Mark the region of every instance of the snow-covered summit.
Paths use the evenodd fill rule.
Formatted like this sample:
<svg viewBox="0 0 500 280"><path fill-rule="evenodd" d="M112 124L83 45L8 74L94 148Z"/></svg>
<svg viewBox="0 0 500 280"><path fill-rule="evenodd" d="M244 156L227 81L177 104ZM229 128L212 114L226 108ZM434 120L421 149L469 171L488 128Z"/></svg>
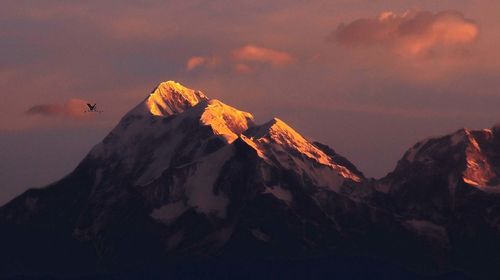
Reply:
<svg viewBox="0 0 500 280"><path fill-rule="evenodd" d="M467 128L463 128L453 133L441 137L431 138L425 140L418 143L406 152L402 160L398 165L397 170L403 170L417 166L421 166L430 170L438 168L449 168L450 174L456 174L459 180L469 185L485 191L494 191L491 187L498 184L499 178L498 174L499 170L494 167L498 164L498 145L500 142L496 128L477 130L471 130Z"/></svg>
<svg viewBox="0 0 500 280"><path fill-rule="evenodd" d="M250 113L238 110L218 100L209 98L200 91L188 88L174 81L167 81L159 84L144 101L139 104L124 117L120 123L127 123L121 126L128 126L129 119L139 117L168 117L174 115L182 115L182 118L198 119L201 124L211 127L214 133L229 142L233 141L246 130L253 125L253 117Z"/></svg>
<svg viewBox="0 0 500 280"><path fill-rule="evenodd" d="M346 181L361 182L364 176L358 174L342 162L338 162L329 152L309 141L280 119L276 118L261 125L255 125L252 114L235 108L215 99L210 99L199 91L193 90L173 81L168 81L162 83L142 102L127 114L106 138L90 152L91 157L107 160L119 161L123 167L133 171L138 165L141 169L137 171L138 178L130 179L141 185L147 184L157 179L166 170L181 164L187 164L217 151L226 145L231 145L237 138L255 150L259 157L276 167L298 172L301 176L307 176L315 185L337 190Z"/></svg>
<svg viewBox="0 0 500 280"><path fill-rule="evenodd" d="M271 142L296 151L324 165L331 165L331 158L327 156L324 152L320 150L298 133L294 129L278 118L273 118L272 120L258 127L254 131L250 131L247 135L259 143L267 143Z"/></svg>
<svg viewBox="0 0 500 280"><path fill-rule="evenodd" d="M228 219L235 198L234 194L246 193L245 188L253 195L269 196L269 189L273 196L286 202L287 207L292 207L294 198L290 189L295 188L301 192L306 191L321 203L325 202L324 192L340 192L345 185L360 182L364 179L344 164L338 162L329 152L309 141L284 122L276 118L262 125L256 125L252 114L235 108L215 99L210 99L200 92L192 90L172 81L167 81L159 85L146 99L124 116L107 137L90 152L88 158L97 169L92 187L118 193L124 190L124 182L138 192L148 201L152 217L162 222L180 218L182 214L190 210L202 215L219 219ZM78 228L79 236L91 236L101 229L100 223L95 221L89 225L83 225ZM107 203L100 193L91 199L98 204ZM292 177L284 180L281 176ZM243 183L239 181L247 176ZM99 205L99 209L108 207Z"/></svg>
<svg viewBox="0 0 500 280"><path fill-rule="evenodd" d="M411 262L410 267L445 269L449 267L471 268L475 271L494 271L500 245L500 126L482 130L463 129L451 134L421 141L407 152L394 172L379 180L366 178L355 166L328 146L308 139L281 120L276 118L261 125L254 124L253 116L174 82L168 81L159 85L144 101L122 118L118 124L69 175L45 188L29 190L0 209L0 259L0 274L13 268L40 267L40 256L45 257L43 275L65 266L76 267L87 275L90 267L101 273L103 267L134 268L136 264L145 264L145 268L164 267L176 259L197 260L213 257L269 260L273 258L296 259L312 256L315 264L318 256L340 256L345 252L373 256L397 263ZM69 247L75 258L67 258ZM68 275L64 269L61 275Z"/></svg>
<svg viewBox="0 0 500 280"><path fill-rule="evenodd" d="M148 97L129 113L129 115L142 115L149 114L155 116L168 116L182 112L189 108L193 107L202 101L210 99L200 91L190 89L174 81L169 80L161 83L152 91Z"/></svg>
<svg viewBox="0 0 500 280"><path fill-rule="evenodd" d="M211 126L214 133L226 139L230 143L236 139L245 131L250 127L254 125L252 114L234 108L216 99L208 101L200 118L201 123Z"/></svg>
<svg viewBox="0 0 500 280"><path fill-rule="evenodd" d="M336 190L345 180L351 180L357 182L362 181L362 178L346 167L336 162L334 159L305 138L283 121L277 118L273 118L272 120L259 126L254 127L245 132L245 136L248 138L247 142L257 150L259 155L264 155L267 159L272 159L281 166L290 169L298 171L299 173L306 174L319 185L328 186ZM311 169L311 164L317 167Z"/></svg>

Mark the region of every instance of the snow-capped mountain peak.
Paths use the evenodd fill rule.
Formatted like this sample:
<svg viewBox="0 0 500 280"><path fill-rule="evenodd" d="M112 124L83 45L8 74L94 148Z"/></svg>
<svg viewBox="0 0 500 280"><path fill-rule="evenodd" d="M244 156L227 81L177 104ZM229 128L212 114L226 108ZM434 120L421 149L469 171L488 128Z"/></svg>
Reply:
<svg viewBox="0 0 500 280"><path fill-rule="evenodd" d="M440 137L427 139L418 143L406 152L402 160L398 165L399 172L413 166L414 167L419 166L429 170L441 169L445 162L449 173L453 173L459 180L471 186L486 192L498 192L498 187L499 179L498 170L494 167L496 162L498 162L498 144L500 140L498 132L495 128L490 129L474 130L463 128L451 134Z"/></svg>
<svg viewBox="0 0 500 280"><path fill-rule="evenodd" d="M172 81L162 83L144 100L121 119L117 125L68 176L42 189L31 189L0 208L0 276L10 271L17 275L17 269L49 267L40 275L52 275L62 267L78 268L84 275L89 275L89 269L96 272L140 266L140 270L161 267L182 260L199 260L207 257L238 258L300 258L325 255L337 257L344 253L381 257L385 260L407 262L414 268L419 267L442 271L452 267L495 272L500 242L500 126L482 130L463 129L451 134L422 141L409 149L395 170L380 180L366 178L353 164L326 145L310 141L277 117L261 125L254 125L253 116ZM61 278L69 274L63 269Z"/></svg>
<svg viewBox="0 0 500 280"><path fill-rule="evenodd" d="M196 105L202 101L209 100L209 98L200 91L190 89L172 80L160 83L150 94L146 99L129 113L129 115L143 115L147 114L155 116L168 116L182 112Z"/></svg>
<svg viewBox="0 0 500 280"><path fill-rule="evenodd" d="M233 142L235 140L245 131L251 126L253 125L253 117L250 113L238 110L215 99L211 99L207 104L200 118L201 123L207 125L211 126L215 134L221 136L229 143Z"/></svg>
<svg viewBox="0 0 500 280"><path fill-rule="evenodd" d="M245 134L253 144L252 146L261 154L267 155L267 158L274 158L275 161L287 168L300 170L314 179L319 185L327 185L335 188L341 184L345 179L359 182L363 179L344 166L337 163L332 158L301 135L283 121L277 118L273 118L272 120L262 125L251 128ZM316 174L320 170L328 170L326 169L335 170L335 176L322 174ZM316 169L311 169L303 164L306 160L320 166ZM337 178L338 175L339 180L324 181L325 178Z"/></svg>
<svg viewBox="0 0 500 280"><path fill-rule="evenodd" d="M462 180L467 184L478 187L488 186L493 179L497 177L489 162L487 151L483 151L483 147L488 146L494 136L491 129L486 129L474 131L466 128L463 128L450 135L451 149L456 149L457 147L463 151L465 164L462 174ZM460 153L459 151L454 154Z"/></svg>
<svg viewBox="0 0 500 280"><path fill-rule="evenodd" d="M146 99L129 112L124 118L124 120L138 116L143 117L153 116L154 117L166 117L181 114L185 112L184 117L199 119L201 124L210 126L215 134L223 138L229 143L233 141L253 124L253 116L249 113L238 110L218 100L209 98L200 91L190 89L174 81L167 81L159 84Z"/></svg>
<svg viewBox="0 0 500 280"><path fill-rule="evenodd" d="M256 142L273 142L301 153L323 165L331 165L331 159L323 152L314 146L301 135L283 121L277 118L273 118L272 120L260 126L254 133L250 134Z"/></svg>

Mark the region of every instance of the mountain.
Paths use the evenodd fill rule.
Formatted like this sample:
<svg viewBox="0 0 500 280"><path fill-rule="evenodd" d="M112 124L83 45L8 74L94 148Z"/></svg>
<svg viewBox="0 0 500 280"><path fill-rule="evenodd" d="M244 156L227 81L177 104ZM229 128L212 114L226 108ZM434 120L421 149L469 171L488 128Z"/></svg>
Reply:
<svg viewBox="0 0 500 280"><path fill-rule="evenodd" d="M394 171L375 184L375 188L389 196L392 203L389 211L400 214L402 224L412 230L423 246L430 249L427 254L441 263L450 262L456 267L475 272L477 275L490 276L494 271L498 276L498 271L494 265L500 261L500 201L500 127L473 131L465 128L443 137L432 138L419 142L406 152Z"/></svg>
<svg viewBox="0 0 500 280"><path fill-rule="evenodd" d="M262 271L287 269L291 278L308 277L311 270L341 277L391 277L420 279L406 269L423 273L444 273L463 270L482 276L495 271L493 264L499 260L500 229L499 216L500 129L477 131L461 130L451 135L419 142L406 153L393 172L379 180L367 178L347 159L326 145L309 140L277 117L261 125L255 123L253 116L172 81L160 84L139 104L124 116L103 141L95 146L73 171L61 180L43 188L29 190L0 208L0 275L24 275L93 276L97 274L156 269L174 271L197 264L209 270L219 267L224 276L229 263L234 272L250 261L251 272Z"/></svg>
<svg viewBox="0 0 500 280"><path fill-rule="evenodd" d="M172 257L237 255L246 250L244 256L300 256L324 251L334 246L340 229L335 220L336 213L324 208L331 201L355 204L349 197L341 194L344 189L356 188L365 178L353 165L324 145L310 142L282 121L276 118L262 125L256 125L251 114L236 109L172 81L160 84L145 100L126 114L104 140L93 148L72 173L61 180L42 189L29 190L0 209L1 226L11 235L24 234L26 238L11 238L5 248L12 248L15 254L24 250L33 251L25 241L35 242L41 255L50 251L55 259L45 258L50 263L67 263L67 250L77 250L85 261L63 267L85 270L92 265L93 253L101 263L111 267L133 266L157 261ZM7 268L26 263L28 271L35 271L48 264L33 263L20 258L6 257Z"/></svg>

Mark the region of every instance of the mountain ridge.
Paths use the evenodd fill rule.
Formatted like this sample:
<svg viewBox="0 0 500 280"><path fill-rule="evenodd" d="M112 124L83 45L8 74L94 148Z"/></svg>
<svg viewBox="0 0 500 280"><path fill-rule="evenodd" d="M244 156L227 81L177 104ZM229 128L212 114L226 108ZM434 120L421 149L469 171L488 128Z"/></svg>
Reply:
<svg viewBox="0 0 500 280"><path fill-rule="evenodd" d="M490 271L486 265L498 260L495 250L500 248L500 211L497 181L500 173L500 129L473 131L463 129L452 134L421 141L408 150L399 162L395 170L379 180L367 178L353 164L326 145L308 140L280 119L275 118L263 124L256 124L251 114L237 109L173 81L167 81L159 84L145 100L128 112L102 141L93 148L72 173L45 188L29 190L0 208L0 245L10 248L0 255L0 272L40 271L44 269L35 258L9 258L9 254L25 255L36 242L37 252L52 251L46 261L66 263L76 271L107 269L117 271L130 267L141 267L148 263L163 264L173 259L190 257L269 258L283 259L355 254L387 260L418 271L432 273L463 269L481 274L481 270ZM77 253L77 264L66 258L69 248ZM483 234L484 241L477 241L474 234ZM61 269L44 263L51 272ZM484 256L474 260L481 250ZM58 238L64 241L57 245Z"/></svg>

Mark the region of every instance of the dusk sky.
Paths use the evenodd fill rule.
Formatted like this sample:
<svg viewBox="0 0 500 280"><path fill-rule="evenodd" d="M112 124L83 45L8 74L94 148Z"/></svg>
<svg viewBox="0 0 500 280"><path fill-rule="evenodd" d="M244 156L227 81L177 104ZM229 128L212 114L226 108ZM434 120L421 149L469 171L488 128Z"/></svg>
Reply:
<svg viewBox="0 0 500 280"><path fill-rule="evenodd" d="M190 88L202 90L206 95L253 114L260 124L275 116L288 123L303 135L326 144L345 156L368 176L381 177L393 169L404 151L423 138L450 133L462 127L477 129L490 127L500 121L500 0L421 0L417 1L387 0L232 1L226 0L198 1L52 1L48 0L26 1L2 0L0 12L0 206L28 188L44 186L68 174L94 145L98 143L126 112L144 99L160 81L175 80ZM102 114L83 114L87 102L96 103Z"/></svg>

